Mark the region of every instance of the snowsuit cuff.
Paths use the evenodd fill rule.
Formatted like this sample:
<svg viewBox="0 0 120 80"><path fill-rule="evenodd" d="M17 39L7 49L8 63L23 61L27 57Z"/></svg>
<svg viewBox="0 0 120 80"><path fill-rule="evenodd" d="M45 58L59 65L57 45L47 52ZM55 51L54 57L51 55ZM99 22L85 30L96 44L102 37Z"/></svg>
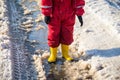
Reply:
<svg viewBox="0 0 120 80"><path fill-rule="evenodd" d="M50 16L52 13L52 9L50 8L45 9L44 7L44 9L42 8L41 12L42 10L42 14L44 14L46 16Z"/></svg>
<svg viewBox="0 0 120 80"><path fill-rule="evenodd" d="M76 15L78 16L82 16L84 13L85 12L83 8L77 8L76 11Z"/></svg>

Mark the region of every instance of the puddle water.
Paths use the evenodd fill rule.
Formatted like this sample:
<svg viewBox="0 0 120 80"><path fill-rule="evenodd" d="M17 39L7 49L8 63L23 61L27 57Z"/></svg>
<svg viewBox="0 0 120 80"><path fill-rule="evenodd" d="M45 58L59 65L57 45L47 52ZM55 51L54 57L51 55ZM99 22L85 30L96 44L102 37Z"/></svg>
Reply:
<svg viewBox="0 0 120 80"><path fill-rule="evenodd" d="M58 59L56 63L52 63L50 64L46 61L45 60L43 66L44 64L44 69L46 73L45 75L46 75L47 80L59 80L57 79L61 80L65 80L65 73L63 68L64 66L64 61L62 59Z"/></svg>
<svg viewBox="0 0 120 80"><path fill-rule="evenodd" d="M34 22L37 18L39 14L40 15L41 14L40 11L36 11L32 13L31 17L34 19L33 23L34 25L32 29L32 32L29 33L28 39L30 40L34 40L38 42L39 43L34 46L36 46L35 49L38 50L36 49L48 50L47 39L47 25L43 22L37 22L39 23ZM34 30L40 25L44 26L44 28L38 30Z"/></svg>
<svg viewBox="0 0 120 80"><path fill-rule="evenodd" d="M29 40L36 40L39 44L36 45L36 49L41 49L45 50L48 49L47 40L47 29L45 28L46 29L41 29L37 31L37 30L34 31L29 34Z"/></svg>

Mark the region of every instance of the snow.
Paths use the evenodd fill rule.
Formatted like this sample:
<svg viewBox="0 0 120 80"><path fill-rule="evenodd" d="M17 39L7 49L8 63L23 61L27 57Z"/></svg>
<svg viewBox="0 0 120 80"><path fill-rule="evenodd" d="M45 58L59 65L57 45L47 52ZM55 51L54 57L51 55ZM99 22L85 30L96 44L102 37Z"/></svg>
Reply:
<svg viewBox="0 0 120 80"><path fill-rule="evenodd" d="M120 75L118 70L120 66L119 62L120 54L120 40L119 25L115 25L115 24L119 24L120 20L120 11L118 7L118 9L113 7L107 3L106 2L107 0L106 1L102 0L101 1L99 0L94 1L90 0L87 0L87 4L85 8L86 12L87 11L83 18L84 18L84 26L80 29L76 31L78 32L74 34L77 36L79 35L81 36L77 37L77 42L74 42L73 45L75 44L79 45L75 48L79 51L76 53L81 54L79 53L84 52L83 59L84 59L90 63L92 67L90 71L94 72L95 68L96 69L98 68L94 66L97 66L102 65L103 67L103 69L99 71L95 71L95 73L93 77L93 79L98 80L102 80L100 79L107 80L118 80L120 79L119 76ZM80 25L78 24L80 23L76 23L76 26ZM112 14L113 10L114 8L114 14ZM104 9L99 9L102 8L103 8L104 6ZM100 6L101 4L101 8ZM103 4L105 5L102 5ZM107 66L104 66L105 65Z"/></svg>
<svg viewBox="0 0 120 80"><path fill-rule="evenodd" d="M109 27L110 31L115 31L113 32L111 33L115 33L115 36L118 32L119 34L120 29L120 24L119 26L120 22L119 24L120 20L120 6L119 5L120 1L118 0L113 1L111 0L96 0L94 1L90 0L86 0L87 5L85 5L89 7L89 10L91 10L91 12L96 14L100 19L103 19L101 20L107 24L111 25L113 27Z"/></svg>
<svg viewBox="0 0 120 80"><path fill-rule="evenodd" d="M19 43L15 43L13 44L16 51L15 50L17 56L16 60L19 60L23 67L21 67L18 75L22 74L21 75L22 79L26 76L30 78L31 79L46 80L46 78L57 79L80 80L120 80L120 76L119 78L120 72L120 65L119 61L120 57L120 0L86 0L85 11L86 11L84 15L83 16L84 24L81 28L77 16L76 18L76 22L74 32L74 41L70 46L70 55L77 60L79 61L75 62L69 62L63 61L60 56L61 54L60 48L58 51L58 58L61 58L60 59L56 65L51 65L46 62L46 60L49 56L49 48L47 44L47 25L44 23L43 16L40 11L39 2L38 0L15 0L15 4L14 1L10 3L13 10L15 11L11 12L14 16L11 16L11 21L13 21L12 26L14 26L14 30L10 32L19 34L18 36L14 36L16 42L21 41ZM8 10L7 9L6 0L1 0L0 3L0 10L1 8L0 15L0 63L0 78L3 80L11 80L12 74L11 48L14 48L11 44L9 32L9 26L8 15L6 15L6 14ZM27 41L31 43L31 44L27 50L31 52L29 54L24 52L24 47L26 47L25 42L26 41ZM27 55L31 59L27 59L29 63L29 65L25 62L26 58L27 57L23 57L20 55ZM26 32L27 36L25 35L20 31L18 29L22 30ZM29 74L26 73L22 75L23 72L28 72ZM29 66L29 68L26 68L23 66ZM28 71L21 71L23 70L27 69L26 70ZM18 11L17 9L22 9ZM11 4L14 3L15 5ZM16 19L19 18L18 20ZM28 46L27 42L26 43ZM22 64L24 63L25 65ZM52 74L52 78L51 77Z"/></svg>
<svg viewBox="0 0 120 80"><path fill-rule="evenodd" d="M6 79L10 80L12 76L11 77L12 73L11 68L12 63L10 62L12 62L11 59L11 54L10 49L11 45L10 47L11 44L9 39L10 39L9 35L8 34L8 27L9 29L8 24L9 26L8 16L6 15L7 13L7 8L5 4L6 4L6 0L2 1L0 1L0 10L1 8L0 15L0 76L1 80L6 80Z"/></svg>

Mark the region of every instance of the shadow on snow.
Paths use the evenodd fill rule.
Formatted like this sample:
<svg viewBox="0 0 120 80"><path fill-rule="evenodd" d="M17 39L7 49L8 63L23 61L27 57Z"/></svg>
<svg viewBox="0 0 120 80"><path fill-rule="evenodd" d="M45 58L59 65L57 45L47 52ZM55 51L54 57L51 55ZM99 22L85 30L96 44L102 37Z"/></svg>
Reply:
<svg viewBox="0 0 120 80"><path fill-rule="evenodd" d="M109 49L102 49L104 50L100 49L102 50L98 49L87 50L85 53L90 56L95 56L106 57L110 57L119 56L120 54L120 48L113 48Z"/></svg>

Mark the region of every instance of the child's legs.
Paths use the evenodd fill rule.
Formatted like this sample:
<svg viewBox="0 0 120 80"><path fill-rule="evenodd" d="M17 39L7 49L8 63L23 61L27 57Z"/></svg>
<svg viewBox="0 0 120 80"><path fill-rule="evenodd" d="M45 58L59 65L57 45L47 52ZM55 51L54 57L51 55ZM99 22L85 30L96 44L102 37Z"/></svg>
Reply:
<svg viewBox="0 0 120 80"><path fill-rule="evenodd" d="M48 26L48 45L51 47L58 47L60 43L59 44L60 35L59 37L60 33L60 25L59 20L58 20L55 18L51 18L51 21Z"/></svg>
<svg viewBox="0 0 120 80"><path fill-rule="evenodd" d="M60 35L60 43L64 44L69 45L73 42L73 32L75 21L75 15L71 16L69 18L65 19L63 23L62 23Z"/></svg>

